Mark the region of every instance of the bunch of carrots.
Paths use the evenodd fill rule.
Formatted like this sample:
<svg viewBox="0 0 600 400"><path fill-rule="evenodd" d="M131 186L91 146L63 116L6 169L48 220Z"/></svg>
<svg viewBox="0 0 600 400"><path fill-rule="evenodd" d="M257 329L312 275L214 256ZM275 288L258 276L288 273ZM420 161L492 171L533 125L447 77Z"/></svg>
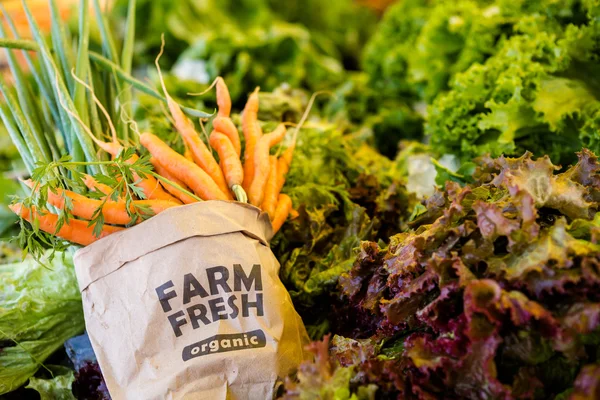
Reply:
<svg viewBox="0 0 600 400"><path fill-rule="evenodd" d="M282 123L270 133L263 133L257 118L259 105L258 88L249 97L242 114L242 130L245 141L242 160L242 146L237 127L230 118L231 101L228 89L222 78L215 80L218 111L212 123L213 129L209 136L209 144L218 154L218 162L195 128L194 124L183 112L178 104L169 96L158 67L161 83L175 128L182 138L186 148L185 154L179 154L157 136L149 132L141 133L139 138L141 145L147 149L156 176L132 174L137 186L143 194L136 200L129 204L110 187L98 182L92 176L86 175L84 181L89 190L97 193L93 199L69 190L48 191L47 202L60 212L66 208L73 217L63 224L59 224L59 215L46 211L38 211L34 206L26 207L22 202L11 205L12 210L26 220L37 225L39 229L61 238L84 246L113 233L140 222L142 218L132 221L131 208L143 209L154 215L172 207L204 200L218 200L248 202L269 214L274 233L278 231L291 213L295 213L290 197L281 192L291 164L297 135L297 128L291 145L278 157L271 154L271 149L282 141L286 134L286 128ZM97 146L115 159L126 150L118 140L115 129L111 127L113 137L111 142L101 141L88 131ZM95 229L91 220L99 211L103 214L104 223L100 229ZM126 164L135 164L140 157L132 151ZM34 190L39 186L29 179L26 184ZM98 100L94 98L100 109L108 115Z"/></svg>

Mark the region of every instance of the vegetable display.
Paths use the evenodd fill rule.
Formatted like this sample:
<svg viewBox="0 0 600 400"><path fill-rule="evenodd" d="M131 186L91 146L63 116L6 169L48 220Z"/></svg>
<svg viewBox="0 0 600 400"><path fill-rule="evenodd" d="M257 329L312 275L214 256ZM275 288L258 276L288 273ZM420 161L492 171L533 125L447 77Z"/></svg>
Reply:
<svg viewBox="0 0 600 400"><path fill-rule="evenodd" d="M14 212L43 231L84 246L131 225L177 205L205 200L233 200L234 193L238 201L248 202L247 191L250 203L258 207L267 207L276 233L286 220L292 208L288 195L280 194L293 154L293 144L273 163L269 162L269 151L282 140L286 132L285 126L281 125L271 133L263 134L257 124L258 101L256 92L251 96L244 113L245 158L244 167L230 137L237 137L237 130L229 118L230 100L226 85L220 78L217 82L218 88L219 119L229 122L229 136L217 130L211 133L209 143L218 152L219 164L196 130L193 123L185 116L180 107L168 94L164 85L165 95L176 128L190 150L191 160L176 152L158 137L148 132L139 135L140 144L150 153L151 163L177 182L151 172L144 176L132 170L133 183L131 189L135 191L135 200L131 194L127 200L119 194L123 185L114 186L98 184L93 176L85 176L85 181L100 199L88 198L72 191L58 188L46 188L47 184L39 183L48 180L45 176L35 176L39 180L24 182L36 194L43 190L48 192L33 200L39 207L16 203L9 206ZM116 130L113 130L113 142L108 143L91 136L92 140L102 149L115 158L133 166L143 163L136 154L123 148L118 142ZM62 214L66 213L79 219L69 218L60 223L59 215L50 212L45 206L46 202L54 207ZM263 198L270 173L273 177L268 199ZM239 139L234 141L239 145Z"/></svg>
<svg viewBox="0 0 600 400"><path fill-rule="evenodd" d="M307 347L314 357L282 380L278 393L282 399L528 399L583 400L600 398L600 160L600 84L595 74L600 66L600 3L596 0L425 0L405 1L336 0L325 7L318 1L117 0L110 11L102 0L82 0L68 14L59 0L48 0L48 11L39 22L26 1L17 22L1 7L0 47L6 47L5 72L0 79L0 395L16 390L14 398L110 398L98 362L84 329L81 300L72 263L73 251L161 214L148 225L167 217L177 207L207 201L247 203L262 210L274 232L268 246L279 263L279 276L313 342Z"/></svg>

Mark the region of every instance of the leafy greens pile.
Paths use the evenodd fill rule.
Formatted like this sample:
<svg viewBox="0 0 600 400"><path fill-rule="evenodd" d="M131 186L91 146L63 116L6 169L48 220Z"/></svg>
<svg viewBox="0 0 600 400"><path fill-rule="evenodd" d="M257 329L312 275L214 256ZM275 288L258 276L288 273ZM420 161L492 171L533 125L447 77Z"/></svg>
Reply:
<svg viewBox="0 0 600 400"><path fill-rule="evenodd" d="M424 207L413 215L409 231L393 236L386 248L375 242L362 242L352 269L340 278L340 288L355 317L369 314L370 318L355 318L355 335L334 337L327 355L327 343L313 344L317 355L316 361L302 366L298 374L299 381L288 381L286 399L308 399L318 393L327 398L355 399L382 398L431 399L443 398L494 399L546 399L550 398L593 399L600 394L600 215L600 163L593 153L583 149L576 165L560 173L546 156L534 160L529 152L519 158L480 158L472 183L463 187L453 181L424 202Z"/></svg>
<svg viewBox="0 0 600 400"><path fill-rule="evenodd" d="M423 102L429 105L425 131L436 154L455 154L468 162L473 157L489 153L495 156L506 154L518 155L527 150L537 155L549 155L557 162L572 162L574 152L585 146L595 151L600 150L597 129L600 101L596 73L599 66L600 27L598 20L600 5L594 0L487 1L463 0L452 2L432 0L400 2L390 9L365 50L364 65L370 79L370 85L387 97L403 97L415 104Z"/></svg>
<svg viewBox="0 0 600 400"><path fill-rule="evenodd" d="M66 340L82 332L84 327L81 299L77 284L71 256L67 253L61 254L57 253L52 260L46 260L45 266L30 257L19 263L0 265L0 395L16 389L36 373L46 359L57 350L61 348ZM39 385L39 381L30 381L31 386Z"/></svg>
<svg viewBox="0 0 600 400"><path fill-rule="evenodd" d="M375 15L369 10L355 4L350 0L338 0L323 7L320 2L281 2L264 0L242 1L213 0L207 1L192 0L170 1L141 0L136 3L138 19L149 22L136 25L136 57L139 64L151 64L159 50L161 41L161 33L166 33L166 52L163 58L164 65L168 67L174 66L173 72L179 77L206 84L221 75L226 81L234 103L259 86L266 91L271 91L284 82L296 88L306 88L314 91L333 87L343 81L345 74L344 64L357 68L359 53L376 21ZM120 0L113 11L118 19L125 19L128 1ZM302 8L302 12L294 13L298 8Z"/></svg>

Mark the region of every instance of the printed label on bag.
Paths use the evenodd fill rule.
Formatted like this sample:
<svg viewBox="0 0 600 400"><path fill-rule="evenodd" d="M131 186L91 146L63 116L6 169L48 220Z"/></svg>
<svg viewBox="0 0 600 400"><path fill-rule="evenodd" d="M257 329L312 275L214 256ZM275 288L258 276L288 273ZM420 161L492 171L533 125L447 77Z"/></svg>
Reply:
<svg viewBox="0 0 600 400"><path fill-rule="evenodd" d="M179 287L171 279L155 289L162 308L167 315L168 320L176 337L183 336L183 326L190 324L194 330L221 320L238 318L239 316L250 317L250 310L254 308L254 314L259 317L264 316L264 304L263 300L261 266L260 264L254 264L248 274L240 264L234 264L231 270L222 265L205 269L207 287L203 286L197 278L191 273L185 274L179 281ZM173 312L172 302L181 295L183 308ZM223 296L223 294L231 293L231 295Z"/></svg>
<svg viewBox="0 0 600 400"><path fill-rule="evenodd" d="M210 354L220 353L239 350L257 348L261 348L266 346L266 338L263 330L257 330L245 333L216 335L188 346L183 350L182 355L183 361L187 361L194 358Z"/></svg>

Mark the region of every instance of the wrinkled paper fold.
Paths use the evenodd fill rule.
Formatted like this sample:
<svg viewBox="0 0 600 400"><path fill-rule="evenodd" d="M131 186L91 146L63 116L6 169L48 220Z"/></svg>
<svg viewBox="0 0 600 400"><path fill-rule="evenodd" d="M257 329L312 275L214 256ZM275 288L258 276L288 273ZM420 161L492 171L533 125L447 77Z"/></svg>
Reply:
<svg viewBox="0 0 600 400"><path fill-rule="evenodd" d="M74 257L77 276L83 300L86 327L108 387L112 399L272 399L276 384L299 365L306 355L303 349L308 340L304 325L293 307L289 294L278 277L279 264L267 244L273 233L268 217L255 207L238 203L219 201L208 201L170 209L134 227L114 234L78 251Z"/></svg>

